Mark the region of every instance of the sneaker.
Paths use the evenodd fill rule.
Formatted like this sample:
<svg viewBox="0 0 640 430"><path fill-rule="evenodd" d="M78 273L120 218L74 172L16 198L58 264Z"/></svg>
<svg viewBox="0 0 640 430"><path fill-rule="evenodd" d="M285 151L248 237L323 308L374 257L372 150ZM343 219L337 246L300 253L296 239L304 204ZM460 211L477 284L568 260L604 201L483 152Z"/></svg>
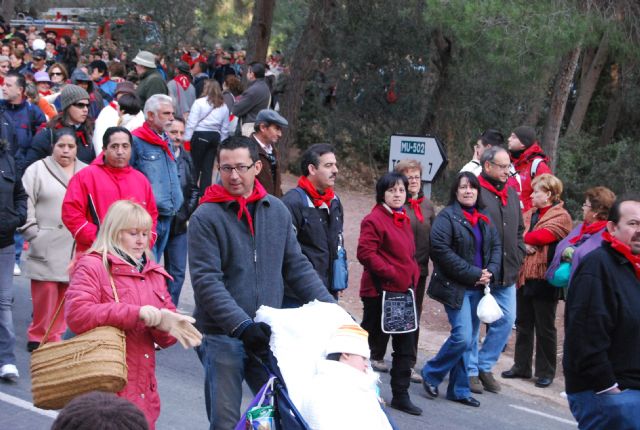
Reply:
<svg viewBox="0 0 640 430"><path fill-rule="evenodd" d="M421 377L420 373L416 372L415 369L411 369L411 374L410 379L412 383L421 383L423 382L423 378Z"/></svg>
<svg viewBox="0 0 640 430"><path fill-rule="evenodd" d="M477 394L482 394L484 390L483 391L483 386L480 381L478 376L470 376L469 379L470 392Z"/></svg>
<svg viewBox="0 0 640 430"><path fill-rule="evenodd" d="M13 364L6 364L1 367L0 368L0 379L3 379L10 382L15 382L19 377L19 373L17 367Z"/></svg>
<svg viewBox="0 0 640 430"><path fill-rule="evenodd" d="M383 361L385 360L371 360L371 366L374 371L380 372L382 373L386 373L390 370L388 365Z"/></svg>
<svg viewBox="0 0 640 430"><path fill-rule="evenodd" d="M481 381L484 388L486 390L493 393L497 393L501 391L501 386L496 380L491 372L480 372L479 377L480 381Z"/></svg>
<svg viewBox="0 0 640 430"><path fill-rule="evenodd" d="M16 262L14 265L13 275L16 276L20 276L22 273L20 267Z"/></svg>

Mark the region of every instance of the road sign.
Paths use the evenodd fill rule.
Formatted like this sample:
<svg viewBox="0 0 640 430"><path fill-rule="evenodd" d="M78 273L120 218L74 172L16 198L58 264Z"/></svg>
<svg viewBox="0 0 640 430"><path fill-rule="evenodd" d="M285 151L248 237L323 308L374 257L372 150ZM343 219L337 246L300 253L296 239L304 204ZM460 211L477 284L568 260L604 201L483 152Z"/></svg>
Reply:
<svg viewBox="0 0 640 430"><path fill-rule="evenodd" d="M404 159L414 159L422 163L422 181L427 182L433 182L437 175L443 170L448 161L442 145L435 136L429 136L392 135L390 139L389 164L389 171L393 170L395 164Z"/></svg>

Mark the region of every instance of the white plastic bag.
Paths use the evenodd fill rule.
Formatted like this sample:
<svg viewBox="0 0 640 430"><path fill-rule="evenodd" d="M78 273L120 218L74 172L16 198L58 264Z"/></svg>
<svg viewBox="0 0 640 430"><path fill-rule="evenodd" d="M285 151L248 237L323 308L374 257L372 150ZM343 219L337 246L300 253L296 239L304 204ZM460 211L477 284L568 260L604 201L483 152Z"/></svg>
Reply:
<svg viewBox="0 0 640 430"><path fill-rule="evenodd" d="M493 296L490 293L490 289L487 285L484 290L484 295L478 304L477 309L477 315L480 320L485 323L489 324L494 322L498 320L504 316L503 312Z"/></svg>

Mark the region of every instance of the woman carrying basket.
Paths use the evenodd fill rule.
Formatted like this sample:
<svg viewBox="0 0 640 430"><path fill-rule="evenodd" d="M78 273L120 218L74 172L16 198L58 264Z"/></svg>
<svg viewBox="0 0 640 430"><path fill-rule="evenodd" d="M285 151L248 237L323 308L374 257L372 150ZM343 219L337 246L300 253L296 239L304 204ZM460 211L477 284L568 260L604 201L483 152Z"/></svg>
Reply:
<svg viewBox="0 0 640 430"><path fill-rule="evenodd" d="M151 217L142 206L127 200L114 202L109 209L93 246L78 261L72 270L70 284L66 294L65 313L67 324L73 332L80 334L100 326L112 326L124 330L126 337L126 358L128 370L128 383L118 395L127 399L139 407L144 413L152 430L160 412L160 403L155 375L155 343L161 347L167 347L179 340L185 348L199 345L202 335L190 324L195 321L190 317L177 314L166 287L167 274L162 267L154 262L150 255L149 240L152 224Z"/></svg>

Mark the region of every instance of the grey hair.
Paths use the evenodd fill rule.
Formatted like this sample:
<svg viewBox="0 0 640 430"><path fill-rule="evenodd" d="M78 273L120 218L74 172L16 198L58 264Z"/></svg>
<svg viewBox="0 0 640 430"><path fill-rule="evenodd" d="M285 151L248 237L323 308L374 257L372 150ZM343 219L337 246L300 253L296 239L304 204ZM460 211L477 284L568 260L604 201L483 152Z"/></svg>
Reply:
<svg viewBox="0 0 640 430"><path fill-rule="evenodd" d="M490 146L492 147L486 149L483 153L480 158L480 163L482 167L483 171L486 162L491 162L494 160L496 155L500 152L508 152L505 148L498 146Z"/></svg>
<svg viewBox="0 0 640 430"><path fill-rule="evenodd" d="M156 94L147 99L143 109L145 117L147 116L148 112L152 112L157 113L158 109L161 104L168 104L173 105L173 101L171 97L167 95L161 94Z"/></svg>

